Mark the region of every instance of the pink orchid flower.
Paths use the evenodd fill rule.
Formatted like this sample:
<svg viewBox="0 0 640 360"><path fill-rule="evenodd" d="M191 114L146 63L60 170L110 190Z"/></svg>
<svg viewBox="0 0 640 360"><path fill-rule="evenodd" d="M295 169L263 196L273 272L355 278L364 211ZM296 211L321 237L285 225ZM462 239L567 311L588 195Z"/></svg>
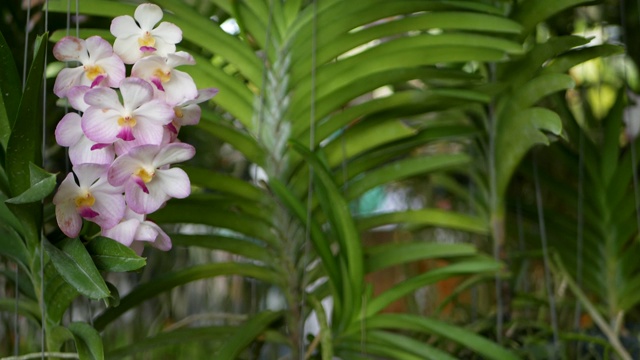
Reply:
<svg viewBox="0 0 640 360"><path fill-rule="evenodd" d="M67 62L80 62L82 66L62 69L56 79L54 86L54 92L58 97L62 98L66 97L69 90L75 86L82 85L94 87L103 83L111 87L116 87L125 77L125 67L123 61L114 53L110 43L96 35L84 40L71 36L67 36L57 42L53 49L53 54L57 60Z"/></svg>
<svg viewBox="0 0 640 360"><path fill-rule="evenodd" d="M168 165L189 160L195 155L195 147L182 143L172 143L167 145L144 145L133 148L128 153L117 158L108 171L108 181L114 186L124 186L127 205L134 211L140 214L147 214L155 211L171 198L186 198L190 193L190 182L188 176L181 168L168 168Z"/></svg>
<svg viewBox="0 0 640 360"><path fill-rule="evenodd" d="M157 90L156 91L158 97L163 97L162 93L157 92L163 92L165 101L172 105L196 98L198 95L198 91L192 77L186 73L175 69L175 67L182 65L193 65L195 62L191 55L185 52L178 52L174 54L169 54L165 57L157 56L152 56L146 57L135 63L132 68L131 76L144 79L154 84Z"/></svg>
<svg viewBox="0 0 640 360"><path fill-rule="evenodd" d="M176 46L174 46L182 40L182 32L179 27L171 23L165 22L160 23L154 30L154 26L163 18L163 12L159 6L147 3L138 6L134 13L134 18L127 15L117 17L113 19L110 28L111 33L116 37L114 44L114 50L122 59L127 64L133 64L144 56L151 54L156 54L162 56L175 52Z"/></svg>
<svg viewBox="0 0 640 360"><path fill-rule="evenodd" d="M192 125L196 125L199 123L202 111L198 104L209 100L215 96L218 92L218 89L214 88L208 88L204 89L198 90L198 95L195 99L189 100L185 100L174 107L174 116L173 121L165 126L165 136L169 142L173 142L177 141L177 136L182 126Z"/></svg>
<svg viewBox="0 0 640 360"><path fill-rule="evenodd" d="M114 187L107 182L108 165L94 164L81 164L73 167L73 171L77 177L78 183L76 183L73 173L69 173L63 181L53 199L53 203L56 207L56 217L58 225L65 235L73 238L78 236L82 226L82 217L99 225L105 230L118 224L124 215L125 205L121 187Z"/></svg>
<svg viewBox="0 0 640 360"><path fill-rule="evenodd" d="M172 247L171 240L167 234L156 224L145 219L145 215L136 213L127 207L124 217L119 224L109 229L102 229L102 235L115 240L126 246L130 247L139 255L141 255L145 242L163 251L169 251Z"/></svg>
<svg viewBox="0 0 640 360"><path fill-rule="evenodd" d="M120 84L120 90L123 100L123 104L121 104L116 91L110 88L95 88L85 94L84 101L90 105L83 116L81 126L86 136L91 140L101 144L111 144L120 139L127 141L138 139L144 144L159 144L163 137L163 126L171 122L173 118L174 112L172 107L159 99L154 99L152 86L144 80L135 78L126 78Z"/></svg>
<svg viewBox="0 0 640 360"><path fill-rule="evenodd" d="M60 146L69 147L69 157L73 166L84 163L111 164L115 157L115 153L113 145L109 144L99 144L87 138L81 128L81 118L79 114L75 113L67 113L60 121L57 125L55 131L55 137L56 141ZM91 89L86 86L75 86L67 93L69 102L73 108L79 111L85 111L90 106L84 102L84 95Z"/></svg>

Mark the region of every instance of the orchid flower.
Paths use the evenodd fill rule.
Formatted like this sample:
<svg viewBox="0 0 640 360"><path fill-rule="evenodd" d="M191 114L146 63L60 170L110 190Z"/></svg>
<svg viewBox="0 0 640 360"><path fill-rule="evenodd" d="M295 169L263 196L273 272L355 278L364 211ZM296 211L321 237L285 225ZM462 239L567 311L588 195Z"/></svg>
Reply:
<svg viewBox="0 0 640 360"><path fill-rule="evenodd" d="M156 5L147 3L139 5L134 12L134 18L127 15L117 17L113 19L110 28L111 33L116 37L114 44L114 50L122 59L127 64L133 64L145 55L154 54L161 56L165 56L174 52L176 48L175 44L182 40L182 32L179 27L171 23L165 22L160 23L155 29L154 26L162 19L163 15L161 8Z"/></svg>
<svg viewBox="0 0 640 360"><path fill-rule="evenodd" d="M139 256L142 252L144 243L148 243L157 248L164 251L170 250L172 246L169 236L156 224L145 219L145 215L136 213L127 207L124 216L120 223L109 229L102 229L102 235L113 239L121 243L126 246L131 247Z"/></svg>
<svg viewBox="0 0 640 360"><path fill-rule="evenodd" d="M76 113L67 113L60 121L57 125L55 131L55 138L57 143L61 146L69 147L69 157L73 165L77 165L82 163L111 164L115 157L114 147L109 144L98 144L87 138L81 128L81 117ZM84 102L84 95L91 89L86 86L75 86L67 93L69 102L73 108L79 111L85 111L90 106Z"/></svg>
<svg viewBox="0 0 640 360"><path fill-rule="evenodd" d="M53 203L56 207L56 217L58 225L65 235L72 237L77 237L82 227L82 217L99 225L105 230L118 224L124 215L125 205L121 187L114 187L108 183L106 177L109 165L95 164L81 164L73 167L73 171L77 177L78 183L76 183L73 173L69 173L62 183L53 199Z"/></svg>
<svg viewBox="0 0 640 360"><path fill-rule="evenodd" d="M195 154L195 147L182 143L172 143L164 146L152 145L144 145L133 148L128 153L117 158L109 169L108 174L108 182L115 186L120 186L124 185L127 204L132 210L140 214L147 214L155 211L171 198L186 198L190 193L190 182L188 176L181 168L166 168L171 164L185 161L191 159Z"/></svg>
<svg viewBox="0 0 640 360"><path fill-rule="evenodd" d="M62 38L54 47L53 50L54 57L60 61L69 62L75 61L80 62L82 66L62 69L56 79L54 86L54 93L59 97L64 98L72 87L82 85L94 87L103 83L110 87L116 87L125 77L125 67L123 61L114 53L110 43L98 36L93 36L85 40L70 36Z"/></svg>
<svg viewBox="0 0 640 360"><path fill-rule="evenodd" d="M144 79L154 84L157 90L164 93L164 98L167 103L174 105L198 97L198 91L192 77L186 73L175 69L175 67L182 65L193 65L195 62L191 55L185 52L178 52L174 54L168 54L167 57L153 56L145 57L134 64L132 68L131 76Z"/></svg>
<svg viewBox="0 0 640 360"><path fill-rule="evenodd" d="M82 129L88 138L98 143L105 144L110 144L119 139L130 141L138 138L144 144L159 144L163 136L163 126L171 122L174 114L173 108L159 99L153 99L153 90L151 85L143 80L134 78L126 78L119 84L124 104L121 104L116 91L110 88L98 88L88 91L84 98L85 102L90 105L82 118Z"/></svg>

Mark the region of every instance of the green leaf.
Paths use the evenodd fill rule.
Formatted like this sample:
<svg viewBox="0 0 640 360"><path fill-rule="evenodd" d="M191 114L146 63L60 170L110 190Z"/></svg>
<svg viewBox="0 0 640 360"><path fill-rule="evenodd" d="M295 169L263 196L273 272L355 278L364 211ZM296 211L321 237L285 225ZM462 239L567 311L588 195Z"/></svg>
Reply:
<svg viewBox="0 0 640 360"><path fill-rule="evenodd" d="M80 322L73 322L67 326L73 335L75 340L76 347L80 360L103 360L104 358L103 343L100 334L93 327L86 323Z"/></svg>
<svg viewBox="0 0 640 360"><path fill-rule="evenodd" d="M457 244L439 243L421 242L413 241L415 242L397 243L392 243L365 248L365 268L367 272L372 272L396 265L419 260L439 258L449 258L475 255L477 251L475 247L469 244Z"/></svg>
<svg viewBox="0 0 640 360"><path fill-rule="evenodd" d="M372 331L370 330L366 332L366 339L371 342L386 346L390 348L397 348L420 357L422 359L445 360L455 360L456 358L422 341L417 340L407 336L391 333L393 332L379 331Z"/></svg>
<svg viewBox="0 0 640 360"><path fill-rule="evenodd" d="M8 174L12 192L14 196L27 190L30 186L30 162L38 165L42 163L42 116L40 104L43 77L45 53L47 49L47 33L38 37L36 41L37 46L35 58L31 66L24 91L21 98L18 116L20 121L15 122L7 147L6 169Z"/></svg>
<svg viewBox="0 0 640 360"><path fill-rule="evenodd" d="M161 293L196 280L227 275L238 275L253 278L275 284L279 284L280 276L271 270L263 266L259 266L245 263L213 263L195 266L166 274L162 276L156 277L149 282L139 285L132 291L124 297L120 299L120 303L118 307L107 309L94 320L94 327L100 331L107 325L132 308Z"/></svg>
<svg viewBox="0 0 640 360"><path fill-rule="evenodd" d="M400 223L409 224L413 226L431 226L448 228L466 231L481 234L488 234L488 225L485 220L476 217L438 209L422 209L420 210L412 210L378 214L359 218L357 223L359 231L362 231L389 224L395 224Z"/></svg>
<svg viewBox="0 0 640 360"><path fill-rule="evenodd" d="M90 240L86 245L86 248L97 268L104 271L121 272L137 270L146 265L146 259L137 255L132 249L110 238L100 236Z"/></svg>
<svg viewBox="0 0 640 360"><path fill-rule="evenodd" d="M369 172L365 176L360 177L349 183L347 193L345 197L350 200L355 199L367 191L380 185L386 184L390 182L404 179L409 177L434 171L440 171L447 170L469 164L471 160L469 156L465 154L442 154L429 156L413 157L393 162L390 164Z"/></svg>
<svg viewBox="0 0 640 360"><path fill-rule="evenodd" d="M6 148L12 129L16 120L19 107L22 90L21 83L16 65L14 61L12 53L2 33L0 33L0 67L2 70L2 75L0 79L0 146Z"/></svg>
<svg viewBox="0 0 640 360"><path fill-rule="evenodd" d="M23 269L28 269L29 259L29 254L24 242L24 241L16 231L0 222L0 254L8 257L22 266Z"/></svg>
<svg viewBox="0 0 640 360"><path fill-rule="evenodd" d="M497 190L498 200L503 198L512 175L521 160L531 147L537 144L543 144L547 145L549 141L543 131L559 135L562 129L562 124L560 118L555 112L542 108L529 108L518 113L512 117L499 120L495 150L495 155Z"/></svg>
<svg viewBox="0 0 640 360"><path fill-rule="evenodd" d="M422 333L434 335L447 339L464 346L473 351L481 355L486 359L507 360L517 360L518 358L515 354L501 346L473 332L457 326L441 321L429 318L406 314L383 314L371 317L366 320L365 325L367 329L392 329L423 332Z"/></svg>
<svg viewBox="0 0 640 360"><path fill-rule="evenodd" d="M21 204L30 203L43 200L47 196L52 193L56 185L56 174L51 174L30 162L29 164L30 176L30 182L31 186L25 191L19 195L10 199L6 200L6 202L14 204Z"/></svg>
<svg viewBox="0 0 640 360"><path fill-rule="evenodd" d="M200 186L212 190L254 201L259 201L264 198L264 193L258 188L247 182L231 176L216 172L207 169L190 166L182 166L181 168L188 174L192 185Z"/></svg>
<svg viewBox="0 0 640 360"><path fill-rule="evenodd" d="M512 16L514 20L518 21L523 26L525 35L532 31L537 24L566 9L588 3L593 3L595 0L525 0L518 4L516 10Z"/></svg>
<svg viewBox="0 0 640 360"><path fill-rule="evenodd" d="M102 277L82 242L78 238L72 239L68 238L60 242L60 249L45 240L44 246L53 264L63 278L71 285L84 295L93 299L103 299L110 295L109 291Z"/></svg>
<svg viewBox="0 0 640 360"><path fill-rule="evenodd" d="M215 355L215 359L224 360L235 360L245 348L251 344L260 335L273 323L283 317L283 312L264 311L257 314L253 315L242 325L238 329L230 339L224 343L222 347Z"/></svg>
<svg viewBox="0 0 640 360"><path fill-rule="evenodd" d="M239 236L228 236L208 234L198 235L176 234L170 233L169 235L174 246L192 246L215 250L221 250L247 258L264 262L268 262L271 258L269 254L268 250L264 244L248 238Z"/></svg>
<svg viewBox="0 0 640 360"><path fill-rule="evenodd" d="M452 277L464 275L473 275L478 273L497 272L503 265L491 259L479 257L468 259L456 263L432 270L410 278L398 284L367 302L366 316L368 317L378 313L390 304L404 296L407 295L420 288L433 283Z"/></svg>
<svg viewBox="0 0 640 360"><path fill-rule="evenodd" d="M54 266L52 261L49 261L45 266L44 272L45 276L43 282L45 286L44 294L46 307L47 319L49 323L57 324L60 323L64 314L73 301L80 293L66 281L60 274ZM34 273L39 269L33 269Z"/></svg>

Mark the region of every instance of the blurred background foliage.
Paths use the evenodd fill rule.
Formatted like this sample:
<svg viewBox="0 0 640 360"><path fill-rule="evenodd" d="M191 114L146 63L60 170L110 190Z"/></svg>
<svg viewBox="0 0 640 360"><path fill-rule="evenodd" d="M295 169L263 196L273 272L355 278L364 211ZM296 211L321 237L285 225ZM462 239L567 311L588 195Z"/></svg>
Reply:
<svg viewBox="0 0 640 360"><path fill-rule="evenodd" d="M145 249L146 266L139 271L113 272L100 268L111 292L110 300L98 301L79 295L48 259L57 250L72 253L62 233L56 228L49 196L43 203L42 237L30 235L17 222L29 224L12 206L0 207L0 286L0 357L40 352L42 328L46 328L46 349L90 359L206 359L513 359L627 359L640 358L638 230L640 226L636 137L640 129L637 105L640 17L637 1L525 0L378 0L356 1L326 0L158 0L167 20L181 27L185 38L179 46L196 57L197 65L185 69L201 87L219 87L220 93L204 106L200 125L181 129L180 139L197 147L197 156L183 167L191 176L194 194L188 199L170 201L165 208L149 217L169 231L175 246L169 253ZM97 34L111 41L110 18L134 12L136 1L49 0L46 13L41 0L5 0L0 6L0 28L18 80L34 58L36 35L49 31L51 43L45 48L48 95L61 65L49 54L53 43L69 33L84 38ZM50 95L33 121L45 118L44 159L39 165L61 179L69 169L64 150L55 144L52 131L66 109ZM10 145L2 143L2 201L14 196ZM43 237L55 246L43 259L45 278L39 278L39 244ZM85 226L81 239L89 248L97 228ZM24 259L7 245L15 239L26 244ZM4 97L5 114L12 115L10 97ZM6 138L22 131L13 125Z"/></svg>

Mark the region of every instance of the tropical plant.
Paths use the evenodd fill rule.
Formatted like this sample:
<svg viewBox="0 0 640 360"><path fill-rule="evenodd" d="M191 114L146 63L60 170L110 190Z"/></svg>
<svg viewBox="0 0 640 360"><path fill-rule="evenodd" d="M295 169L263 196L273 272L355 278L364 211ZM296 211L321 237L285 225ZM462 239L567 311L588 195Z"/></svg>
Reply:
<svg viewBox="0 0 640 360"><path fill-rule="evenodd" d="M467 1L352 1L204 1L156 0L166 11L164 19L182 27L184 39L180 46L194 55L197 65L183 69L191 74L199 88L216 87L220 92L204 110L196 131L184 130L184 135L201 145L195 159L184 167L194 188L189 199L173 200L149 217L166 228L178 249L220 250L235 255L230 261L147 269L143 280L121 299L115 286L105 282L98 271L132 271L145 261L110 239L93 237L96 228L86 227L80 239L67 239L58 231L42 226L40 201L53 189L53 176L36 167L42 148L32 127L43 118L34 113L29 123L0 121L6 154L1 193L12 202L29 201L30 205L10 206L0 214L2 230L10 234L0 248L30 279L19 300L21 313L45 324L48 350L56 353L73 334L79 358L103 358L103 341L108 344L105 357L119 358L180 343L206 340L216 359L250 358L283 351L291 358L342 358L443 359L476 356L491 359L516 359L518 354L501 345L510 313L511 282L504 282L510 182L526 153L537 144L549 144L549 134L562 137L563 108L546 106L545 98L575 85L566 71L583 61L620 51L612 46L584 47L588 40L578 36L537 37L536 25L561 11L588 2L579 0ZM117 338L122 326L135 326L125 314L134 308L142 312L149 302L196 281L231 275L251 278L282 300L282 307L268 304L265 297L245 311L244 321L205 321L208 309L188 315L165 329L145 325L132 341ZM494 278L496 291L486 315L497 318L495 325L458 323L429 316L384 312L390 304L436 282L462 276L468 277L451 297ZM417 177L447 191L471 210L447 211L428 204L418 209L358 214L355 204L374 188ZM369 246L362 238L389 224L401 229L444 228L490 240L479 245L442 242L411 233L410 239ZM78 12L93 19L134 13L135 4L102 0L82 0L79 9L67 1L49 0L48 12ZM416 274L377 294L366 278L387 269L436 258L444 265ZM253 165L240 165L239 175L215 171L208 148L223 141ZM77 294L106 300L106 308L85 323L62 319ZM635 306L635 284L630 278L622 296L611 303L609 315ZM604 268L629 277L635 268L620 264L620 270L612 270L621 247L627 246L627 232L618 237ZM108 30L84 28L78 33L83 39L95 34L113 40ZM227 33L213 19L236 22L238 33ZM18 107L4 97L7 119L16 119ZM564 276L563 263L574 265L571 256L561 254L555 268ZM307 334L305 324L310 317L318 321L319 331ZM630 166L619 172L627 185L633 173ZM52 34L54 42L67 34L64 28ZM568 126L568 140L579 130ZM483 253L487 246L493 249L493 258ZM11 142L29 145L27 152ZM2 308L13 312L10 300ZM43 69L42 59L33 69Z"/></svg>

